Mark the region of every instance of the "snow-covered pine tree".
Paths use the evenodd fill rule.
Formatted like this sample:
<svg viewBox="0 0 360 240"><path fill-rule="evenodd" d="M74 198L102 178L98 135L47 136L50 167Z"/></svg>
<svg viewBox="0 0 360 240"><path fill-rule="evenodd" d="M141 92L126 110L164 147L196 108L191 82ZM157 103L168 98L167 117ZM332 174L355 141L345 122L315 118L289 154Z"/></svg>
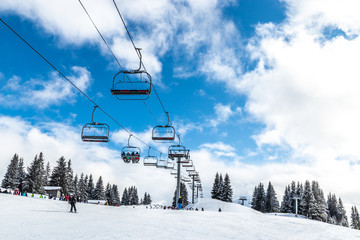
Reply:
<svg viewBox="0 0 360 240"><path fill-rule="evenodd" d="M94 192L94 199L99 200L104 200L105 198L104 186L103 181L101 176L100 176L96 184Z"/></svg>
<svg viewBox="0 0 360 240"><path fill-rule="evenodd" d="M9 164L6 172L2 181L2 183L1 187L15 189L19 184L18 168L19 166L19 156L16 154L15 153Z"/></svg>
<svg viewBox="0 0 360 240"><path fill-rule="evenodd" d="M57 186L61 187L61 190L60 190L62 194L66 194L67 192L67 185L68 187L67 180L67 166L65 158L63 156L57 161L57 165L54 168L51 175L50 180L50 185L53 186Z"/></svg>
<svg viewBox="0 0 360 240"><path fill-rule="evenodd" d="M120 201L120 196L119 194L117 185L113 184L112 188L113 198L113 203L115 206L119 206L121 202Z"/></svg>
<svg viewBox="0 0 360 240"><path fill-rule="evenodd" d="M329 193L327 201L328 218L327 222L331 224L337 224L337 217L339 213L338 212L338 204L337 199L335 194L333 194Z"/></svg>
<svg viewBox="0 0 360 240"><path fill-rule="evenodd" d="M80 196L80 192L79 185L78 175L76 174L74 178L72 186L74 190L74 193L76 197Z"/></svg>
<svg viewBox="0 0 360 240"><path fill-rule="evenodd" d="M129 195L127 189L125 188L122 195L121 201L121 205L129 205Z"/></svg>
<svg viewBox="0 0 360 240"><path fill-rule="evenodd" d="M220 185L219 182L220 184L219 179L219 173L217 172L215 176L215 177L212 190L211 193L211 197L214 199L218 199L219 195L218 197Z"/></svg>
<svg viewBox="0 0 360 240"><path fill-rule="evenodd" d="M349 225L348 220L346 215L346 211L343 205L341 198L339 198L338 205L338 214L336 218L337 218L337 225L343 226L345 227L349 227Z"/></svg>
<svg viewBox="0 0 360 240"><path fill-rule="evenodd" d="M68 163L67 161L66 174L66 181L67 193L74 193L75 191L73 183L74 182L73 177L73 171L71 161L71 159L69 159Z"/></svg>
<svg viewBox="0 0 360 240"><path fill-rule="evenodd" d="M258 194L258 190L257 186L255 186L252 197L251 204L251 208L255 209L256 211L255 207L256 209L256 199Z"/></svg>
<svg viewBox="0 0 360 240"><path fill-rule="evenodd" d="M49 185L50 184L50 180L51 172L50 162L47 162L47 164L45 170L45 178L46 182L45 185Z"/></svg>
<svg viewBox="0 0 360 240"><path fill-rule="evenodd" d="M94 191L95 193L94 189L95 191L94 184L92 174L90 174L89 177L87 185L87 195L89 200L94 200L95 198Z"/></svg>
<svg viewBox="0 0 360 240"><path fill-rule="evenodd" d="M312 218L312 217L314 213L315 203L315 199L313 194L311 188L310 182L308 180L305 182L303 195L301 199L300 203L303 209L305 216L309 217L307 218Z"/></svg>
<svg viewBox="0 0 360 240"><path fill-rule="evenodd" d="M279 204L278 200L276 196L276 193L270 181L269 182L268 187L266 192L265 201L265 212L279 212Z"/></svg>
<svg viewBox="0 0 360 240"><path fill-rule="evenodd" d="M301 185L298 181L297 183L296 192L296 196L297 196L301 198L302 198L303 194L303 186L302 182ZM303 215L304 215L303 212L303 210L300 202L298 200L298 214Z"/></svg>
<svg viewBox="0 0 360 240"><path fill-rule="evenodd" d="M290 190L291 206L291 212L294 213L296 212L296 202L295 197L299 197L296 194L296 185L295 181L292 181L290 185Z"/></svg>
<svg viewBox="0 0 360 240"><path fill-rule="evenodd" d="M280 212L285 213L291 213L291 206L290 189L289 191L290 187L291 186L287 186L286 185L285 190L281 204Z"/></svg>
<svg viewBox="0 0 360 240"><path fill-rule="evenodd" d="M27 169L27 174L25 182L26 189L25 190L29 192L45 194L44 188L45 184L45 177L44 160L43 155L41 152L38 157L37 154L34 159L31 163L29 167Z"/></svg>
<svg viewBox="0 0 360 240"><path fill-rule="evenodd" d="M359 217L359 213L356 207L357 206L352 206L351 209L351 225L350 223L351 228L359 230L359 221L360 221Z"/></svg>
<svg viewBox="0 0 360 240"><path fill-rule="evenodd" d="M107 183L105 190L105 200L107 201L108 205L112 205L112 201L113 201L112 197L112 193L111 184L109 183Z"/></svg>
<svg viewBox="0 0 360 240"><path fill-rule="evenodd" d="M264 185L261 183L259 183L259 184L254 190L252 202L251 204L253 209L254 209L261 212L265 212L265 194Z"/></svg>
<svg viewBox="0 0 360 240"><path fill-rule="evenodd" d="M81 173L80 178L78 185L79 194L81 201L86 201L88 200L87 195L87 187L84 179L84 175L85 174Z"/></svg>
<svg viewBox="0 0 360 240"><path fill-rule="evenodd" d="M133 187L130 187L128 191L130 198L130 205L138 205L139 203L139 201L137 189L135 186L131 186Z"/></svg>
<svg viewBox="0 0 360 240"><path fill-rule="evenodd" d="M221 200L227 202L232 202L232 197L233 193L230 181L229 175L226 173L224 180L224 182L221 196Z"/></svg>
<svg viewBox="0 0 360 240"><path fill-rule="evenodd" d="M18 173L18 181L16 182L19 182L19 186L18 187L20 191L23 191L24 187L26 183L25 181L26 179L26 173L24 169L24 163L23 158L19 158L19 162L17 171Z"/></svg>
<svg viewBox="0 0 360 240"><path fill-rule="evenodd" d="M223 194L224 184L223 178L221 173L220 172L219 179L219 186L217 196L217 198L215 199L222 200L221 198Z"/></svg>
<svg viewBox="0 0 360 240"><path fill-rule="evenodd" d="M327 205L324 197L323 192L320 188L319 183L316 181L312 181L312 191L315 199L314 210L312 217L312 219L313 219L326 222L327 218Z"/></svg>

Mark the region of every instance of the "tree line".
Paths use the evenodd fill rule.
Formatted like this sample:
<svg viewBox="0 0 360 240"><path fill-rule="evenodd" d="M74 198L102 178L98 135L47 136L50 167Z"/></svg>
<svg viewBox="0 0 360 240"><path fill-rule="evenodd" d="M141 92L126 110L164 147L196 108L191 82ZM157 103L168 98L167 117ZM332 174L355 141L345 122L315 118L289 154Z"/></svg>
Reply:
<svg viewBox="0 0 360 240"><path fill-rule="evenodd" d="M267 212L296 213L296 198L298 198L298 214L305 216L310 219L326 222L332 224L348 227L349 225L344 206L342 202L341 198L337 198L335 194L329 193L326 202L323 191L317 181L312 181L311 183L307 180L304 185L298 182L292 181L292 183L286 186L280 208L274 189L270 181L266 192L265 194L264 185L261 183L254 189L251 203L251 207L256 210L263 212Z"/></svg>
<svg viewBox="0 0 360 240"><path fill-rule="evenodd" d="M29 192L41 194L45 194L44 186L56 186L61 187L60 191L63 196L73 192L81 201L96 200L106 200L109 205L124 205L151 204L151 199L150 194L145 193L143 198L139 200L137 190L135 186L130 187L124 190L121 201L117 185L108 183L105 188L102 177L101 175L95 184L92 174L88 175L80 174L79 178L77 174L74 176L70 158L67 162L64 157L60 157L52 171L49 162L45 165L44 154L40 152L25 170L23 158L20 157L16 154L14 155L9 164L1 184L2 188L9 188L13 189L18 188L22 192Z"/></svg>

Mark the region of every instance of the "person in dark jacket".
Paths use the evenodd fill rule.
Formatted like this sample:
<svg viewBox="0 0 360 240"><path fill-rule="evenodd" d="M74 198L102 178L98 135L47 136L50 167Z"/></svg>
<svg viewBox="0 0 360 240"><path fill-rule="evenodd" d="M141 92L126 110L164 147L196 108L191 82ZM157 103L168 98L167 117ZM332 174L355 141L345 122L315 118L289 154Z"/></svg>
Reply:
<svg viewBox="0 0 360 240"><path fill-rule="evenodd" d="M73 212L73 208L75 212L76 214L76 208L75 203L76 205L76 199L74 195L72 194L70 194L69 201L69 202L71 206L70 212Z"/></svg>
<svg viewBox="0 0 360 240"><path fill-rule="evenodd" d="M180 195L179 198L177 202L178 204L178 209L181 210L182 204L182 199Z"/></svg>

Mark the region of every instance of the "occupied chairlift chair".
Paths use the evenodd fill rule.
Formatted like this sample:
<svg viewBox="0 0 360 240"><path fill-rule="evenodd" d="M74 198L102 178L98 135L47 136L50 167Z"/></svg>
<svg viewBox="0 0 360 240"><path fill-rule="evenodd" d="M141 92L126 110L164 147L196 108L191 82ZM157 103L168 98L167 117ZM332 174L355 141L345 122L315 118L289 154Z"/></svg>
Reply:
<svg viewBox="0 0 360 240"><path fill-rule="evenodd" d="M152 140L156 142L173 142L175 138L176 134L174 127L171 126L168 112L166 112L167 117L168 119L168 123L165 125L158 125L153 128L152 133Z"/></svg>
<svg viewBox="0 0 360 240"><path fill-rule="evenodd" d="M142 61L141 48L136 48L137 51L140 58L139 68L135 70L121 70L114 76L113 81L113 86L110 93L120 100L147 100L150 95L152 86L152 82L151 75L146 71L141 69L143 65Z"/></svg>
<svg viewBox="0 0 360 240"><path fill-rule="evenodd" d="M130 162L134 163L138 163L140 159L140 153L141 151L139 147L131 146L130 145L130 139L132 135L130 134L128 141L128 145L127 146L122 148L121 152L121 156L125 163L130 163Z"/></svg>
<svg viewBox="0 0 360 240"><path fill-rule="evenodd" d="M148 150L148 155L144 157L143 162L144 166L156 166L157 164L158 158L155 156L151 156L150 153L151 145Z"/></svg>
<svg viewBox="0 0 360 240"><path fill-rule="evenodd" d="M91 123L88 123L82 127L81 137L82 141L87 142L109 142L109 136L110 128L107 124L103 123L95 122L93 121L95 109L99 106L94 106L94 111L93 109Z"/></svg>

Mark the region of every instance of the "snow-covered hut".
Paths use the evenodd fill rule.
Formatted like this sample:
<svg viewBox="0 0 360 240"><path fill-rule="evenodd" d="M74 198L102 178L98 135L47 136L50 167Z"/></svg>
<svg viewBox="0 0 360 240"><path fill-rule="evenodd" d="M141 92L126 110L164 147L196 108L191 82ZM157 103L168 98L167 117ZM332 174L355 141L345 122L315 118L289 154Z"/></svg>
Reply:
<svg viewBox="0 0 360 240"><path fill-rule="evenodd" d="M60 193L61 187L55 186L44 186L44 189L47 195L58 198L60 197Z"/></svg>

